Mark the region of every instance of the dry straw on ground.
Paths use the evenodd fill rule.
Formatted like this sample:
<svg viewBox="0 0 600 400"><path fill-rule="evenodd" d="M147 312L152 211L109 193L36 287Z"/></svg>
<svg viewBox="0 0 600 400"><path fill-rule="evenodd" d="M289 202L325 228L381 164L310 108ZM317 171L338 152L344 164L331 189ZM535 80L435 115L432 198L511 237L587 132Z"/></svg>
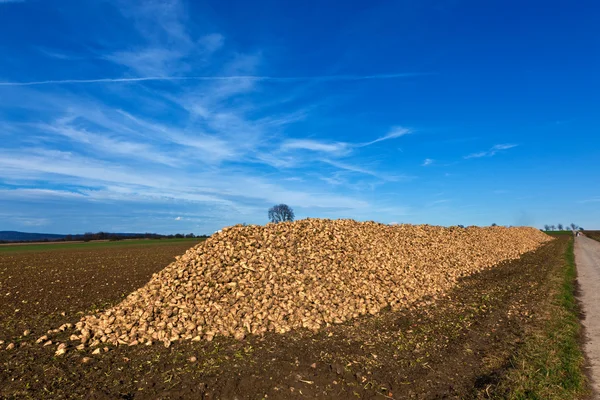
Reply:
<svg viewBox="0 0 600 400"><path fill-rule="evenodd" d="M270 224L266 226L237 226L226 229L191 249L153 277L145 286L130 294L123 302L99 314L84 317L76 324L77 334L70 338L88 346L97 346L102 342L125 345L149 344L161 342L168 347L175 340L212 340L215 335L233 336L241 340L248 334L262 334L268 331L283 333L296 328L318 329L329 324L338 323L366 314L375 314L388 305L394 308L411 306L423 298L434 297L448 290L460 278L537 248L551 238L533 228L453 228L402 225L390 226L371 222L307 219L291 223Z"/></svg>

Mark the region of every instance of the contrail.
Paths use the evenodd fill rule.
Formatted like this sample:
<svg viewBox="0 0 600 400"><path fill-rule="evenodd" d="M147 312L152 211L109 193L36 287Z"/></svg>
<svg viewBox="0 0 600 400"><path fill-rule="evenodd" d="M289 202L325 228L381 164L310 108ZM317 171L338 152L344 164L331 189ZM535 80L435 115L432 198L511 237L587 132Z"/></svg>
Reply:
<svg viewBox="0 0 600 400"><path fill-rule="evenodd" d="M429 74L423 73L396 73L392 74L358 75L341 75L307 76L286 77L268 76L243 75L235 76L172 76L117 78L79 79L51 80L20 82L0 82L0 86L32 86L56 84L78 84L101 83L126 83L150 81L215 81L238 80L273 81L277 82L296 81L349 81L370 80L395 79L419 76Z"/></svg>

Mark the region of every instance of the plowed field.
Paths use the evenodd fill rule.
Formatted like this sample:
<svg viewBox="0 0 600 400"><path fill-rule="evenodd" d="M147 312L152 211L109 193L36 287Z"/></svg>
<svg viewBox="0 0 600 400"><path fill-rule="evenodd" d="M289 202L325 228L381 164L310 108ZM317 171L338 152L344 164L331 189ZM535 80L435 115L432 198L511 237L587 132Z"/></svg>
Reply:
<svg viewBox="0 0 600 400"><path fill-rule="evenodd" d="M511 360L534 327L544 323L547 316L547 292L554 290L551 276L564 266L564 253L569 239L564 236L516 259L461 279L446 296L417 309L385 310L374 316L365 316L313 332L301 329L282 334L268 332L263 336L250 335L243 340L218 336L212 341L182 341L169 346L106 346L106 350L83 362L85 354L73 350L57 358L54 346L34 345L32 340L65 322L76 323L81 317L115 305L190 247L192 243L126 246L111 248L96 248L0 252L0 341L0 398L246 398L250 399L327 398L463 398L486 397L494 392L511 366ZM15 343L15 349L4 350L9 343Z"/></svg>

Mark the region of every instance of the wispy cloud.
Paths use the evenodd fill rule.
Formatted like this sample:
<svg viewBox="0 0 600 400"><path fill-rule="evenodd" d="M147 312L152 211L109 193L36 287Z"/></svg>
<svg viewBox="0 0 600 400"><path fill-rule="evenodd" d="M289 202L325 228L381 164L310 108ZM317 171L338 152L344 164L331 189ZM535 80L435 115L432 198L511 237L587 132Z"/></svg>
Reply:
<svg viewBox="0 0 600 400"><path fill-rule="evenodd" d="M583 204L592 203L596 203L600 202L600 197L595 197L597 198L593 198L581 200L576 203Z"/></svg>
<svg viewBox="0 0 600 400"><path fill-rule="evenodd" d="M206 163L219 163L226 160L236 159L240 160L244 154L243 148L248 142L237 141L233 140L227 140L227 134L222 130L217 130L221 137L213 134L209 134L202 131L196 132L189 130L185 131L158 123L147 121L120 110L119 113L134 123L137 128L149 133L154 137L158 136L164 141L194 150L196 152L200 151L202 156L201 160Z"/></svg>
<svg viewBox="0 0 600 400"><path fill-rule="evenodd" d="M519 146L516 144L497 144L488 150L470 154L464 157L466 159L486 157L490 157L495 155L499 152L501 151L510 149Z"/></svg>
<svg viewBox="0 0 600 400"><path fill-rule="evenodd" d="M434 162L434 160L429 158L426 158L421 165L422 166L428 166L433 164Z"/></svg>
<svg viewBox="0 0 600 400"><path fill-rule="evenodd" d="M70 199L76 198L79 199L86 197L81 193L63 190L42 189L34 188L17 188L15 189L0 189L3 198L14 198L21 199L38 200L42 201L47 200L50 198L55 198L59 200Z"/></svg>
<svg viewBox="0 0 600 400"><path fill-rule="evenodd" d="M69 139L74 142L84 145L90 151L98 155L116 155L129 157L131 159L139 159L149 161L153 163L160 163L171 166L177 166L182 164L182 160L169 154L163 150L157 149L145 142L136 142L116 137L112 134L106 132L102 134L98 133L90 132L84 128L78 128L74 126L75 121L75 117L66 117L57 120L50 124L33 124L32 126L44 133L52 133Z"/></svg>
<svg viewBox="0 0 600 400"><path fill-rule="evenodd" d="M37 50L45 56L59 60L72 61L80 60L84 59L84 57L53 49L46 48L42 47L38 47Z"/></svg>
<svg viewBox="0 0 600 400"><path fill-rule="evenodd" d="M447 203L451 201L450 199L439 199L427 203L426 206L428 207L432 207L438 205Z"/></svg>
<svg viewBox="0 0 600 400"><path fill-rule="evenodd" d="M104 56L105 59L129 68L140 74L152 76L167 74L175 70L181 70L181 60L185 55L184 53L174 50L162 48L148 48L136 51L120 51ZM93 83L91 82L80 82L83 83Z"/></svg>
<svg viewBox="0 0 600 400"><path fill-rule="evenodd" d="M213 34L208 34L202 37L198 40L198 44L206 50L207 52L212 53L222 48L224 44L225 40L224 36L219 33L211 33Z"/></svg>
<svg viewBox="0 0 600 400"><path fill-rule="evenodd" d="M321 161L334 167L348 171L353 172L369 175L377 177L381 177L381 175L375 172L365 168L358 166L342 162L329 159L322 159Z"/></svg>
<svg viewBox="0 0 600 400"><path fill-rule="evenodd" d="M374 140L367 142L360 143L342 142L328 142L310 139L291 139L287 140L282 144L281 149L284 151L295 149L338 154L339 155L343 155L348 153L353 149L365 147L384 141L394 139L395 139L413 132L407 128L397 127L393 127L389 133Z"/></svg>
<svg viewBox="0 0 600 400"><path fill-rule="evenodd" d="M306 139L294 139L285 141L282 146L282 150L288 150L297 149L314 151L318 152L337 153L343 153L348 151L350 146L348 143L338 142L327 143L319 141Z"/></svg>
<svg viewBox="0 0 600 400"><path fill-rule="evenodd" d="M380 185L398 185L409 177L390 169L389 160L378 153L378 144L403 137L413 131L397 125L380 132L357 132L351 129L343 140L324 129L321 118L338 118L321 104L337 107L334 82L405 79L425 74L417 73L367 74L281 75L269 65L260 48L244 53L221 33L202 31L191 23L183 1L167 0L147 3L118 2L128 28L122 40L106 43L79 53L65 53L58 43L37 52L42 59L68 60L99 68L84 68L80 71L111 70L111 75L82 79L65 71L66 79L32 80L0 82L0 136L4 140L0 153L0 184L10 187L0 189L0 197L15 204L47 201L93 209L99 205L139 210L142 206L154 210L168 209L172 214L160 218L178 227L193 221L185 212L192 208L210 217L214 228L230 223L263 221L267 205L282 202L294 207L299 215L368 218L372 200L365 193ZM24 112L36 117L26 122L10 117ZM332 95L321 96L321 88L331 91Z"/></svg>
<svg viewBox="0 0 600 400"><path fill-rule="evenodd" d="M117 3L119 9L122 14L133 22L142 37L151 43L174 44L181 46L189 46L194 43L187 25L189 21L188 11L185 2L180 0L162 0L158 1L135 2L121 1Z"/></svg>
<svg viewBox="0 0 600 400"><path fill-rule="evenodd" d="M389 133L372 141L364 143L360 146L369 146L376 143L384 141L401 137L409 134L413 132L410 129L398 126L396 126L391 129Z"/></svg>
<svg viewBox="0 0 600 400"><path fill-rule="evenodd" d="M380 172L361 166L337 160L327 159L320 159L319 161L337 168L350 172L372 176L384 181L390 182L405 181L413 179L414 177L402 174L388 174Z"/></svg>
<svg viewBox="0 0 600 400"><path fill-rule="evenodd" d="M81 84L104 83L125 83L155 81L240 81L244 80L253 81L290 82L315 81L319 82L350 81L392 79L408 78L418 76L424 74L418 73L397 73L393 74L369 75L336 75L314 76L296 76L292 77L276 76L245 75L217 76L150 76L126 78L107 78L85 79L71 79L15 82L8 81L0 82L0 86L29 86L59 84ZM398 132L389 134L398 136L383 137L367 144L375 143L379 141L401 136L407 133ZM120 55L124 58L137 57L132 55Z"/></svg>
<svg viewBox="0 0 600 400"><path fill-rule="evenodd" d="M198 173L182 172L175 178L169 170L157 170L139 171L134 168L115 165L66 152L33 149L23 152L13 150L0 151L0 175L18 177L24 181L28 176L35 180L42 179L52 184L73 185L85 186L77 191L91 200L107 200L157 202L171 202L175 200L216 205L228 209L225 213L245 208L244 203L255 201L266 202L280 201L295 205L300 204L306 207L337 207L362 208L366 206L366 202L341 195L315 192L308 190L289 190L279 184L254 176L224 170L214 171L202 171ZM56 192L37 192L38 195L56 196ZM30 192L20 192L21 195L32 197Z"/></svg>
<svg viewBox="0 0 600 400"><path fill-rule="evenodd" d="M344 183L341 179L336 178L332 177L323 176L319 177L319 179L331 185L335 185L334 186L340 185Z"/></svg>
<svg viewBox="0 0 600 400"><path fill-rule="evenodd" d="M0 4L15 3L21 3L26 1L24 0L0 0Z"/></svg>
<svg viewBox="0 0 600 400"><path fill-rule="evenodd" d="M184 2L178 0L148 1L149 2L124 2L118 3L118 7L123 16L129 20L137 30L139 34L139 43L133 46L129 45L125 48L100 55L100 57L139 75L161 77L181 75L190 71L196 63L203 63L215 51L223 45L223 37L219 34L210 34L199 37L195 36L186 24L189 19Z"/></svg>
<svg viewBox="0 0 600 400"><path fill-rule="evenodd" d="M46 218L40 218L20 217L16 217L15 219L19 221L22 225L30 227L38 227L42 226L47 225L49 224L50 220Z"/></svg>

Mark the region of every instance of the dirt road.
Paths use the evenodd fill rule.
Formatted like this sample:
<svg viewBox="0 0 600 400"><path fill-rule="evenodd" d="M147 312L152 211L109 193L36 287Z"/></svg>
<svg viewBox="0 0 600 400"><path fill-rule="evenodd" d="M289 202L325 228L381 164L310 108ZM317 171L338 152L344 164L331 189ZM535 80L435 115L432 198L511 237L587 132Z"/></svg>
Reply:
<svg viewBox="0 0 600 400"><path fill-rule="evenodd" d="M591 239L584 236L581 236L576 239L575 249L576 263L578 271L578 280L580 285L581 293L580 298L585 316L583 322L586 333L586 342L584 348L586 354L590 362L590 373L592 381L592 387L594 391L594 398L600 398L600 242Z"/></svg>

